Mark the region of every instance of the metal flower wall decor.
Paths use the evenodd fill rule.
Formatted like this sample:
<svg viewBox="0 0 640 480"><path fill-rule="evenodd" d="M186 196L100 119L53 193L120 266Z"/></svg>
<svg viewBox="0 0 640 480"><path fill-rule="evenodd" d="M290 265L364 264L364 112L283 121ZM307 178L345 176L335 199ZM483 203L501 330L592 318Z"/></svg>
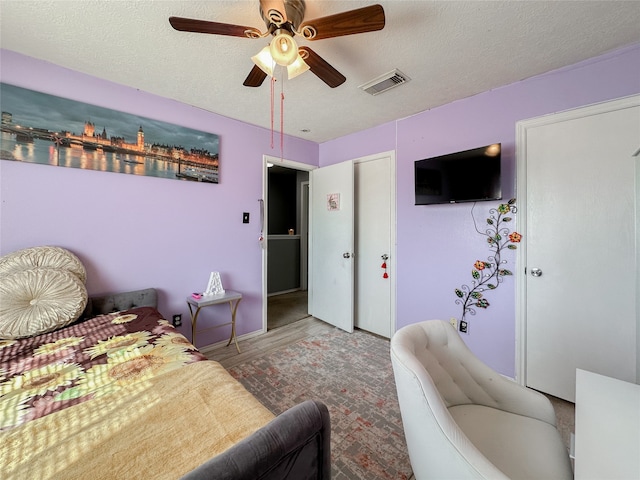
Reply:
<svg viewBox="0 0 640 480"><path fill-rule="evenodd" d="M484 232L480 231L474 221L474 226L477 232L485 237L491 251L486 260L478 260L474 263L471 273L473 279L471 285L463 285L455 290L456 298L455 303L462 306L461 327L467 314L476 315L476 308L486 309L491 305L484 296L486 290L495 290L506 277L514 274L503 266L508 262L502 259L502 253L505 248L512 250L516 249L523 236L515 231L511 232L507 224L513 220L512 214L517 213L516 198L489 210L489 216L486 220L486 228Z"/></svg>

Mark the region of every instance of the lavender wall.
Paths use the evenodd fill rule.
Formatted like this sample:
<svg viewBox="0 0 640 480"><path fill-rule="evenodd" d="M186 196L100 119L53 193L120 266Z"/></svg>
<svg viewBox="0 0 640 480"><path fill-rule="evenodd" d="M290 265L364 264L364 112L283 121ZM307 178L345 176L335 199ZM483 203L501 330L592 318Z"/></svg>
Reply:
<svg viewBox="0 0 640 480"><path fill-rule="evenodd" d="M258 199L262 196L262 154L272 154L269 131L4 50L0 54L0 81L69 98L220 134L221 183L216 186L145 177L0 161L0 255L27 246L47 244L62 245L77 253L87 267L89 292L96 294L154 286L160 289L160 309L167 315L186 312L184 297L191 291L203 289L211 270L220 270L226 288L240 290L246 295L238 311L239 334L261 329L261 252L257 240ZM319 145L287 137L285 158L323 166L379 152L397 150L397 327L430 318L460 317L460 307L455 304L453 290L469 280L473 261L486 258L488 250L472 226L471 205L413 206L413 162L418 159L496 142L503 142L504 197L508 198L515 190L515 123L520 120L640 92L640 45L635 45L585 62L427 111L415 116ZM509 277L499 289L489 294L490 308L472 318L467 344L484 360L505 375L515 375L515 281ZM203 310L202 323L210 322L216 314L227 315L224 307ZM223 338L225 332L215 331L199 337L198 346ZM481 222L494 202L477 204L474 216ZM248 226L241 223L242 211L251 212L252 221Z"/></svg>
<svg viewBox="0 0 640 480"><path fill-rule="evenodd" d="M238 310L238 334L262 329L262 290L261 249L258 243L259 223L258 199L262 197L262 154L280 155L270 148L270 132L170 100L72 71L2 49L0 57L0 81L43 92L218 134L220 138L220 183L215 185L24 163L0 160L0 254L35 245L58 245L68 248L80 257L88 271L87 285L90 295L137 289L152 286L160 290L159 308L164 315L183 313L182 333L190 337L185 299L190 292L204 290L211 271L220 271L225 288L243 292L244 297ZM318 144L286 136L284 156L291 160L318 165ZM198 321L204 326L229 315L227 306L204 308ZM197 345L211 344L229 334L227 327L199 335ZM242 212L251 212L251 224L242 224Z"/></svg>
<svg viewBox="0 0 640 480"><path fill-rule="evenodd" d="M320 145L320 165L324 166L381 151L396 149L397 163L397 327L432 318L448 319L461 316L461 307L455 304L454 289L464 283L469 284L472 265L477 259L484 260L489 252L483 238L475 232L471 216L472 204L433 206L414 206L413 188L415 160L472 148L501 141L503 148L503 199L515 196L515 125L517 121L633 94L640 93L640 45L634 45L584 62L462 100L389 124ZM486 296L491 305L470 318L470 334L463 338L477 355L498 371L509 376L515 376L515 277L507 277L500 287ZM479 225L485 223L489 208L497 206L500 202L480 202L475 207L474 215ZM515 270L515 253L510 251L508 268Z"/></svg>

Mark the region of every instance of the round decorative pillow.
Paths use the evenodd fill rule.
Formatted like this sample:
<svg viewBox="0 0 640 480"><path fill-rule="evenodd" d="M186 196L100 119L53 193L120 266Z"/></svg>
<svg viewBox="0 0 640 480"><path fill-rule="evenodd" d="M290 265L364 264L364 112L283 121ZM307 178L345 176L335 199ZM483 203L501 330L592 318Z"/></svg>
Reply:
<svg viewBox="0 0 640 480"><path fill-rule="evenodd" d="M73 273L84 283L86 282L86 271L82 263L77 256L64 248L53 246L38 246L19 250L0 257L0 276L2 276L16 271L28 269L35 267L47 267L70 271Z"/></svg>
<svg viewBox="0 0 640 480"><path fill-rule="evenodd" d="M0 276L0 339L13 339L33 336L52 331L69 324L76 320L83 312L88 300L87 290L83 282L75 275L69 271L44 267L38 267L30 269L17 271Z"/></svg>

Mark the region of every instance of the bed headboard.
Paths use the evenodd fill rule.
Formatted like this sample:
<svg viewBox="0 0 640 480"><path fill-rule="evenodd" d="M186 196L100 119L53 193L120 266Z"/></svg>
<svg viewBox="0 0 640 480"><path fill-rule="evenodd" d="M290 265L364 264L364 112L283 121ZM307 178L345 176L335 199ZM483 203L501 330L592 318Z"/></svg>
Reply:
<svg viewBox="0 0 640 480"><path fill-rule="evenodd" d="M157 291L153 288L102 296L90 297L82 317L85 318L91 318L98 315L105 314L137 307L149 306L157 309Z"/></svg>

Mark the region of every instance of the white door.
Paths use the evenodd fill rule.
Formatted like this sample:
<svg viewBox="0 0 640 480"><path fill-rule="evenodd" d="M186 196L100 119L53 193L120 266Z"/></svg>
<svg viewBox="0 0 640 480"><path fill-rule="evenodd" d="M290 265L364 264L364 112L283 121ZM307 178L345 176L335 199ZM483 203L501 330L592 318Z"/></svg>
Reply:
<svg viewBox="0 0 640 480"><path fill-rule="evenodd" d="M575 402L575 375L578 368L633 382L636 378L636 298L635 157L640 141L640 109L636 98L635 107L597 106L519 123L519 152L525 180L519 177L519 190L526 191L524 210L525 265L524 289L525 381L527 386Z"/></svg>
<svg viewBox="0 0 640 480"><path fill-rule="evenodd" d="M391 157L387 154L355 162L356 242L356 272L355 289L356 293L355 316L355 325L360 328L387 338L391 338L392 330L391 285L396 271L392 268L395 260L392 256L392 183ZM383 263L387 268L382 268Z"/></svg>
<svg viewBox="0 0 640 480"><path fill-rule="evenodd" d="M349 161L314 170L310 174L310 242L309 246L310 264L309 313L315 317L349 332L353 332L354 272L354 177L353 162Z"/></svg>

